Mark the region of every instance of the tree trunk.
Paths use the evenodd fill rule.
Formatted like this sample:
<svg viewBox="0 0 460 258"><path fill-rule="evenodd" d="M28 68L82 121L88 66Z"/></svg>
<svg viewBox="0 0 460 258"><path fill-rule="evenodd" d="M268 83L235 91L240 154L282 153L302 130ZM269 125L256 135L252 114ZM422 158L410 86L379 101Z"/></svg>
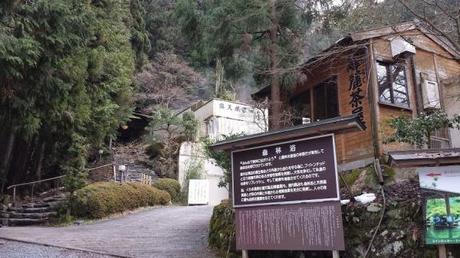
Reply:
<svg viewBox="0 0 460 258"><path fill-rule="evenodd" d="M4 189L6 182L7 175L9 162L10 161L10 157L13 149L16 136L16 133L18 129L17 127L12 127L9 133L8 142L7 140L5 151L2 158L0 166L0 176L1 184L0 193L2 193Z"/></svg>
<svg viewBox="0 0 460 258"><path fill-rule="evenodd" d="M42 176L42 170L44 157L45 151L45 140L42 140L42 141L39 148L39 152L37 164L35 172L37 180L41 180Z"/></svg>
<svg viewBox="0 0 460 258"><path fill-rule="evenodd" d="M279 62L277 54L278 42L278 30L279 24L276 9L276 0L271 0L271 15L272 25L270 29L270 46L269 50L270 62L271 86L271 128L275 130L280 128L281 112L280 89L280 81L278 67L278 62Z"/></svg>

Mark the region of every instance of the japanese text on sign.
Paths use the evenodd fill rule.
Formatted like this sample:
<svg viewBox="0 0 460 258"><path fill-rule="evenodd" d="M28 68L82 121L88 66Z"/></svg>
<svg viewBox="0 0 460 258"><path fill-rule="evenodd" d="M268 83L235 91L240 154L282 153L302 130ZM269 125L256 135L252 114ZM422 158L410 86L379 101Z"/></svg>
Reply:
<svg viewBox="0 0 460 258"><path fill-rule="evenodd" d="M243 206L258 205L266 203L276 203L301 201L334 200L338 199L337 183L335 161L333 135L300 140L293 142L284 143L236 152L232 153L234 180L234 196L235 206Z"/></svg>

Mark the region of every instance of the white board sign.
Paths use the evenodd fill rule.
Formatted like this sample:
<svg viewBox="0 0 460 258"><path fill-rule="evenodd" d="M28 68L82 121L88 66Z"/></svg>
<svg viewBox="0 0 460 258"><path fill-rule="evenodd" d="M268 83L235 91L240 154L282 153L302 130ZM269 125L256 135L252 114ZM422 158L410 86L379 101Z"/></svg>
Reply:
<svg viewBox="0 0 460 258"><path fill-rule="evenodd" d="M433 190L448 192L456 193L460 193L460 166L443 166L439 167L425 167L417 168L417 172L419 176L420 186L422 188Z"/></svg>
<svg viewBox="0 0 460 258"><path fill-rule="evenodd" d="M189 183L188 198L188 204L191 205L204 204L204 205L208 204L209 200L209 184L208 180L204 179L190 179Z"/></svg>

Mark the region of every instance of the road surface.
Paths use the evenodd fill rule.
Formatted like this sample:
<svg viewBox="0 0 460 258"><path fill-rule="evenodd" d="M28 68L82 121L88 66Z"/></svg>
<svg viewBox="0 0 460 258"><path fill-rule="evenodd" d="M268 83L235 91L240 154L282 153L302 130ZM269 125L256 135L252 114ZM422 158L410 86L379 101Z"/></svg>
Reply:
<svg viewBox="0 0 460 258"><path fill-rule="evenodd" d="M167 258L171 257L210 258L216 257L207 247L208 224L213 210L211 206L172 206L168 207L158 207L138 212L114 219L101 220L88 224L59 227L6 227L0 228L0 241L13 240L25 241L30 243L51 245L57 247L65 247L98 252L102 254L116 255L126 257L150 257ZM5 242L8 244L0 245L0 257L3 252L2 248L12 247L11 242ZM37 255L36 257L46 257Z"/></svg>

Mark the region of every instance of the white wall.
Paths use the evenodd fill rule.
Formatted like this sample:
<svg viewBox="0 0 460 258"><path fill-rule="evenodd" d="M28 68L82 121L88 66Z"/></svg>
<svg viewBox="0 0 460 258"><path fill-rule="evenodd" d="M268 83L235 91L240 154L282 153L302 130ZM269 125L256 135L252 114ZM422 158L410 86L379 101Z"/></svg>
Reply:
<svg viewBox="0 0 460 258"><path fill-rule="evenodd" d="M199 137L208 137L215 140L222 140L222 136L242 133L247 135L264 132L268 122L264 122L264 118L268 120L268 111L262 111L252 108L250 105L239 103L220 100L215 99L206 103L194 111L195 117L200 122L199 131ZM198 143L184 142L181 146L179 155L178 166L178 179L182 186L192 159L202 163L203 169L202 178L209 180L209 205L217 205L224 199L230 198L227 188L217 187L224 174L223 169L219 167L211 160L206 157L203 148Z"/></svg>
<svg viewBox="0 0 460 258"><path fill-rule="evenodd" d="M229 197L228 189L224 187L218 187L220 180L224 175L223 169L214 164L216 163L204 156L204 152L202 146L198 143L185 142L181 145L178 163L178 179L181 185L183 186L185 182L186 174L188 171L190 164L196 162L201 162L202 166L202 172L201 179L207 179L209 183L209 205L215 205L219 204L222 200L230 198Z"/></svg>

